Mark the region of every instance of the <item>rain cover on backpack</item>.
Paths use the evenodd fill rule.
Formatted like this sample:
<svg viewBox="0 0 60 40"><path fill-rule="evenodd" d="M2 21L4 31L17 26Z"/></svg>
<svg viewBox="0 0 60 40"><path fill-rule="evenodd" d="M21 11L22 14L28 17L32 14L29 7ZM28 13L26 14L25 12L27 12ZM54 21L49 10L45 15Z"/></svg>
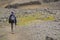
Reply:
<svg viewBox="0 0 60 40"><path fill-rule="evenodd" d="M15 20L15 16L11 16L11 20Z"/></svg>

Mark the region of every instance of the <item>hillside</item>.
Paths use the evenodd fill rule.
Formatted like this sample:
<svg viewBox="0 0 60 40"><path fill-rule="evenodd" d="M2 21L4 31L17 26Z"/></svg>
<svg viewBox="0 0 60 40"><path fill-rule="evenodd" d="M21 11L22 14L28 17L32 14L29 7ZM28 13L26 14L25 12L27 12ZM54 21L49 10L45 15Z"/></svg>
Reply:
<svg viewBox="0 0 60 40"><path fill-rule="evenodd" d="M24 40L34 40L32 39L37 40L50 40L51 39L56 40L60 40L60 10L50 9L44 9L46 8L40 9L27 9L29 10L25 9L15 9L11 10L13 9L8 9L0 8L0 40L21 40L19 39ZM14 25L14 34L11 34L10 24L8 22L8 18L10 14L11 11L14 11L18 21L17 20L17 24L16 29ZM3 11L4 11L4 12L3 13Z"/></svg>
<svg viewBox="0 0 60 40"><path fill-rule="evenodd" d="M0 0L0 40L60 40L60 0ZM9 15L10 15L12 11L13 11L16 16L17 20L17 25L15 26L14 24L14 30L13 28L14 31L12 35L11 28L11 24L10 26L9 22L8 18L9 20Z"/></svg>
<svg viewBox="0 0 60 40"><path fill-rule="evenodd" d="M18 1L14 0L0 0L0 7L7 8L25 8L23 7L27 8L25 7L29 8L28 7L30 8L30 5L33 9L35 5L35 8L40 8L43 7L41 8L46 7L51 7L51 5L54 9L54 7L58 7L59 8L60 1L59 3L60 0L48 0L50 1L46 0L16 0ZM51 3L51 4L50 5L50 3Z"/></svg>

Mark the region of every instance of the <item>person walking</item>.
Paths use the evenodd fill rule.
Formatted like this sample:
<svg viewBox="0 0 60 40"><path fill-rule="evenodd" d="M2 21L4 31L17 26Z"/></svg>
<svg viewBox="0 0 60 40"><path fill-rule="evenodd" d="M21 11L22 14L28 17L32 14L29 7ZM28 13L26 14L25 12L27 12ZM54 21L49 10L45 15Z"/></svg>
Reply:
<svg viewBox="0 0 60 40"><path fill-rule="evenodd" d="M9 22L11 25L11 31L13 34L13 25L14 23L16 27L17 20L16 19L16 15L15 17L14 12L11 12L10 16L9 17Z"/></svg>

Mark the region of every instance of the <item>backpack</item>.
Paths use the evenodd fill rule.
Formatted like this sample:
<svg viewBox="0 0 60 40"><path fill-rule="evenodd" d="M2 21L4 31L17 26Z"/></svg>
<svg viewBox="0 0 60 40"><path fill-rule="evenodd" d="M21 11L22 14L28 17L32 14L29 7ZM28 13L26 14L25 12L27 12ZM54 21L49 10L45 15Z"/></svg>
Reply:
<svg viewBox="0 0 60 40"><path fill-rule="evenodd" d="M11 20L15 20L15 16L12 15L11 18Z"/></svg>

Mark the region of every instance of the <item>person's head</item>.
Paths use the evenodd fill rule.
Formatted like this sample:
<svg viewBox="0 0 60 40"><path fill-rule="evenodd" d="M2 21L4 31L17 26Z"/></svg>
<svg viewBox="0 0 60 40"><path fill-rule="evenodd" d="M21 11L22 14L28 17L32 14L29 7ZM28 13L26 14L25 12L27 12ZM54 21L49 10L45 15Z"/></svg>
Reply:
<svg viewBox="0 0 60 40"><path fill-rule="evenodd" d="M14 15L14 12L11 12L12 15Z"/></svg>

